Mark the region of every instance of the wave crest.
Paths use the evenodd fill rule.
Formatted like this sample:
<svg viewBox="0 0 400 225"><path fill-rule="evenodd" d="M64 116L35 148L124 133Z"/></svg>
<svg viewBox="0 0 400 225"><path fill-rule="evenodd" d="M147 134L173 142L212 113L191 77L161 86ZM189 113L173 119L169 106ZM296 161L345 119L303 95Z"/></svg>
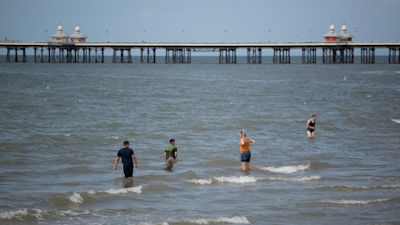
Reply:
<svg viewBox="0 0 400 225"><path fill-rule="evenodd" d="M288 174L295 173L297 172L306 170L310 168L310 164L304 164L300 165L283 166L277 167L264 167L260 168L261 170L274 173L279 173Z"/></svg>
<svg viewBox="0 0 400 225"><path fill-rule="evenodd" d="M43 217L43 211L39 209L29 209L29 210L25 208L26 209L24 209L13 211L4 212L0 213L0 219L8 220L17 219L18 219L25 216L32 216L36 218L37 219L42 219Z"/></svg>
<svg viewBox="0 0 400 225"><path fill-rule="evenodd" d="M371 203L375 203L389 201L390 199L388 198L384 198L386 199L382 199L364 200L348 200L344 199L340 200L322 200L319 202L323 203L334 204L349 205L353 205L357 204L362 205L366 205Z"/></svg>
<svg viewBox="0 0 400 225"><path fill-rule="evenodd" d="M203 185L207 185L212 184L212 179L192 179L190 180L185 181L188 183Z"/></svg>
<svg viewBox="0 0 400 225"><path fill-rule="evenodd" d="M70 196L68 198L69 200L74 203L79 204L83 202L83 198L82 197L79 193L75 192Z"/></svg>
<svg viewBox="0 0 400 225"><path fill-rule="evenodd" d="M106 190L103 192L114 195L115 194L125 194L129 192L140 193L138 194L142 193L142 186L137 186L139 187L122 188L116 189L112 189Z"/></svg>
<svg viewBox="0 0 400 225"><path fill-rule="evenodd" d="M246 184L253 183L257 182L257 178L250 176L242 176L238 177L214 177L213 179L217 181L217 182L224 183L241 184Z"/></svg>

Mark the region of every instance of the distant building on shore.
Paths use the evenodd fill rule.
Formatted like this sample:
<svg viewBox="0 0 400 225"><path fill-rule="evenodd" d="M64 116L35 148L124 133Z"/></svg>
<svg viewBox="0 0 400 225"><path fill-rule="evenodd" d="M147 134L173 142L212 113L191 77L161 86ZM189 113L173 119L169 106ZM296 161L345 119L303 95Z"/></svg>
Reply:
<svg viewBox="0 0 400 225"><path fill-rule="evenodd" d="M57 32L51 36L52 38L52 42L57 43L82 43L86 42L87 36L83 34L80 33L80 27L77 25L74 30L74 33L69 36L68 34L64 32L64 29L62 25L60 24L57 28Z"/></svg>
<svg viewBox="0 0 400 225"><path fill-rule="evenodd" d="M324 35L324 41L329 43L346 42L351 42L352 40L352 35L348 32L346 24L343 24L341 28L341 32L339 33L336 32L336 28L334 24L331 24L329 28L329 32L328 33Z"/></svg>

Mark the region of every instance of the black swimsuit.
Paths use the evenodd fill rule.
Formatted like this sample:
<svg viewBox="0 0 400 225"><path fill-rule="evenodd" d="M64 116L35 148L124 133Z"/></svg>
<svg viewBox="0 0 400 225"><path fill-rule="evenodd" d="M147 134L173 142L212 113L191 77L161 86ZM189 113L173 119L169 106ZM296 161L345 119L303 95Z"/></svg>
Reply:
<svg viewBox="0 0 400 225"><path fill-rule="evenodd" d="M308 126L307 131L310 131L311 133L315 131L315 122L310 121L309 126L308 124L309 128Z"/></svg>

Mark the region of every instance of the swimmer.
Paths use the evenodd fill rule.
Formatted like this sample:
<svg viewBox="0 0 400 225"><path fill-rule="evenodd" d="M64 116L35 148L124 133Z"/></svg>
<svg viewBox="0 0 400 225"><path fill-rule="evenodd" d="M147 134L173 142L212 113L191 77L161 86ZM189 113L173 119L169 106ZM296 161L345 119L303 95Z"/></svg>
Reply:
<svg viewBox="0 0 400 225"><path fill-rule="evenodd" d="M312 113L312 115L310 119L308 120L306 125L307 133L308 138L314 138L315 136L315 128L317 116L316 113Z"/></svg>
<svg viewBox="0 0 400 225"><path fill-rule="evenodd" d="M250 168L250 163L251 155L250 146L255 144L256 142L252 139L247 137L247 135L245 131L243 129L240 133L240 141L239 146L241 157L241 169L244 171L248 171Z"/></svg>
<svg viewBox="0 0 400 225"><path fill-rule="evenodd" d="M176 159L177 157L177 148L175 144L175 140L174 139L170 139L169 143L165 149L164 152L165 159L166 161L166 170L172 170L173 167Z"/></svg>

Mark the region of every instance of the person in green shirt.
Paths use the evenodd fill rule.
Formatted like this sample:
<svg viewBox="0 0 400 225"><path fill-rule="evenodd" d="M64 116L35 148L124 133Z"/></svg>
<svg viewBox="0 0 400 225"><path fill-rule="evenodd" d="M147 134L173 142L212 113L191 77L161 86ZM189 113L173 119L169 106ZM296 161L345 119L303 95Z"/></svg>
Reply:
<svg viewBox="0 0 400 225"><path fill-rule="evenodd" d="M177 148L175 144L175 140L174 139L170 139L170 144L167 145L164 151L164 155L166 160L166 169L168 170L172 170L173 167L176 159L177 157Z"/></svg>

